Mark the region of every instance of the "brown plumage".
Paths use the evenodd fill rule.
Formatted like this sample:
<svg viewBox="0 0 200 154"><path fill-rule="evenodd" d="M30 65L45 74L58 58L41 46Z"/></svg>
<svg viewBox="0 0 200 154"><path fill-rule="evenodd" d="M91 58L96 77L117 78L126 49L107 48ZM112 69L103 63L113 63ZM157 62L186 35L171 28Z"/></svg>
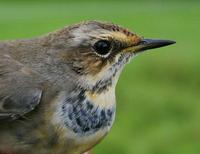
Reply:
<svg viewBox="0 0 200 154"><path fill-rule="evenodd" d="M85 152L101 141L109 131L113 123L115 115L115 87L121 71L126 63L133 57L142 51L175 43L173 41L144 39L129 31L116 25L94 21L90 21L67 27L47 35L32 39L0 42L0 140L0 153L11 154L80 154Z"/></svg>

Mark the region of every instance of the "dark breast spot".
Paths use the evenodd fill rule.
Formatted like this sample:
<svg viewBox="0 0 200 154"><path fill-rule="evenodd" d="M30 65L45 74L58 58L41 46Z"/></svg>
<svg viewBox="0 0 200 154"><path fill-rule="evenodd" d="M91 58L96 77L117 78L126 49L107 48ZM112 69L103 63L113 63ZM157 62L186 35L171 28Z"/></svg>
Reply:
<svg viewBox="0 0 200 154"><path fill-rule="evenodd" d="M74 96L75 98L66 99L62 106L62 116L64 119L65 126L72 130L75 133L81 135L85 135L92 134L103 128L111 126L114 119L115 106L109 109L107 109L101 108L95 105L92 102L88 101L84 94L85 93L80 92L78 95Z"/></svg>
<svg viewBox="0 0 200 154"><path fill-rule="evenodd" d="M94 106L95 105L91 104L88 100L87 103L87 109L92 110Z"/></svg>

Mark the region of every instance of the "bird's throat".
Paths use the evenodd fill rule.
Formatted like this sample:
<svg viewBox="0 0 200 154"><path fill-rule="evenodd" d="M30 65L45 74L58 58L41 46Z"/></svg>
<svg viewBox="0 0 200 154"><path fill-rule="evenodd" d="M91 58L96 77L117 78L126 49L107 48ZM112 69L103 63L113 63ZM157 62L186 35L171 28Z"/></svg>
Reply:
<svg viewBox="0 0 200 154"><path fill-rule="evenodd" d="M110 129L113 123L115 115L115 101L114 96L109 96L109 94L104 94L105 96L97 94L93 94L85 90L81 89L82 90L78 89L73 91L73 93L69 96L64 97L60 103L57 107L56 116L60 116L55 119L59 119L59 121L63 123L62 126L63 126L70 130L72 133L82 137L95 134L99 131L106 130L105 133ZM110 98L113 97L112 99Z"/></svg>

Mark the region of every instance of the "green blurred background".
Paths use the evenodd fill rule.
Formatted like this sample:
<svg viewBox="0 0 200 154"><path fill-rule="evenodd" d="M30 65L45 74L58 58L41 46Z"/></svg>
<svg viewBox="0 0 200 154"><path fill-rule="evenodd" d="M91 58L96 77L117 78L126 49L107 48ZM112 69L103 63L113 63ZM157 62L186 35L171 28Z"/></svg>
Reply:
<svg viewBox="0 0 200 154"><path fill-rule="evenodd" d="M195 154L200 154L200 52L200 1L183 1L179 0L161 1L151 1L147 0L137 1L105 1L71 1L58 1L38 0L32 1L0 0L0 40L34 37L55 30L64 26L79 22L83 20L92 20L90 19L109 21L122 25L143 36L151 38L163 38L176 40L178 44L168 47L154 50L141 55L134 59L126 68L122 74L117 87L117 112L116 121L110 134L94 150L94 154Z"/></svg>

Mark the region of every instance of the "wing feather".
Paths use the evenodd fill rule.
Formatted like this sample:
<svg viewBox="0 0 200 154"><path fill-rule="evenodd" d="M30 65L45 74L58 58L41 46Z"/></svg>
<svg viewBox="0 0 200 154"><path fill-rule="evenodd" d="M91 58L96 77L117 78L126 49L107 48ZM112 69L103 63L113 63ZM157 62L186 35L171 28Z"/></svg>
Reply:
<svg viewBox="0 0 200 154"><path fill-rule="evenodd" d="M1 55L0 58L0 122L3 121L14 120L35 109L36 106L40 103L42 95L42 81L43 81L40 75L32 70L28 68L8 55Z"/></svg>

